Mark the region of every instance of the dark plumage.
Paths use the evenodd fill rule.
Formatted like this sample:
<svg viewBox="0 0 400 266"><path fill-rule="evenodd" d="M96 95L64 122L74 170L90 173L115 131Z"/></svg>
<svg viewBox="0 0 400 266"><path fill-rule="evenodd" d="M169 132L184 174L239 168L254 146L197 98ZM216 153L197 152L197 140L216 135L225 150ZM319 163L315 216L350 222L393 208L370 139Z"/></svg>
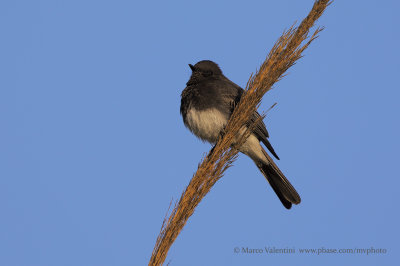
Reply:
<svg viewBox="0 0 400 266"><path fill-rule="evenodd" d="M197 136L204 141L215 143L225 126L237 103L239 102L244 90L224 76L221 70L217 64L208 60L203 60L193 66L189 64L192 74L183 91L181 97L181 104L180 111L185 125ZM268 140L269 134L262 120L256 126L252 133L245 143L241 146L239 150L251 158L266 178L282 203L286 208L290 209L292 204L299 204L301 200L297 192L262 147L259 142L261 141L276 159L280 159ZM261 116L256 111L249 119L249 124Z"/></svg>

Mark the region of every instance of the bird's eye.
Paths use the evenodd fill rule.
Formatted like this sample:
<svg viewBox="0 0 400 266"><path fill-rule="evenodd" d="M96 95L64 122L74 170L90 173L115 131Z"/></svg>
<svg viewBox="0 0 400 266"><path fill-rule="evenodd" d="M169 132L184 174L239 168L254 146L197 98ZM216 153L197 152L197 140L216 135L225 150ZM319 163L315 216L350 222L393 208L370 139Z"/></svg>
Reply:
<svg viewBox="0 0 400 266"><path fill-rule="evenodd" d="M201 74L203 74L203 76L207 77L212 75L214 73L211 71L205 71Z"/></svg>

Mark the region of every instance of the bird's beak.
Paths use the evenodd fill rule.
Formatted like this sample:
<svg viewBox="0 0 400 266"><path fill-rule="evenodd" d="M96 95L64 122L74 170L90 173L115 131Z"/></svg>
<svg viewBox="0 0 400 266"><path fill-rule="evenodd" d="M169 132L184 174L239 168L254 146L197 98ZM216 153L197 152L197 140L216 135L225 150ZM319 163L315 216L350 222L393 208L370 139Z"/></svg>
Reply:
<svg viewBox="0 0 400 266"><path fill-rule="evenodd" d="M189 64L188 64L192 71L196 70L195 69L193 65Z"/></svg>

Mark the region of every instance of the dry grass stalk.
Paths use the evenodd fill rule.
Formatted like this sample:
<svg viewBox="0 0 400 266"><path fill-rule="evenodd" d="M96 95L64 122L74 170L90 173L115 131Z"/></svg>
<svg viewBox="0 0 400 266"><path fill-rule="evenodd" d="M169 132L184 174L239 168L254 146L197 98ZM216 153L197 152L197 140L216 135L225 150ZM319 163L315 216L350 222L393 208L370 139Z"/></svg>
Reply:
<svg viewBox="0 0 400 266"><path fill-rule="evenodd" d="M249 135L249 130L237 140L237 134L251 115L258 107L264 94L271 89L273 85L283 77L287 69L294 65L296 61L302 57L302 53L317 36L322 29L318 27L313 34L309 38L309 31L316 21L322 14L326 8L330 4L330 0L320 0L315 2L311 11L298 27L293 26L283 33L273 47L262 65L256 75L250 77L246 87L246 91L234 111L226 127L224 136L219 139L213 151L209 152L208 156L202 159L195 174L171 212L169 217L164 219L159 236L158 237L150 260L149 265L162 265L166 258L169 249L203 197L209 192L212 187L223 175L226 170L230 167L237 157L239 151L232 146L238 146L244 142Z"/></svg>

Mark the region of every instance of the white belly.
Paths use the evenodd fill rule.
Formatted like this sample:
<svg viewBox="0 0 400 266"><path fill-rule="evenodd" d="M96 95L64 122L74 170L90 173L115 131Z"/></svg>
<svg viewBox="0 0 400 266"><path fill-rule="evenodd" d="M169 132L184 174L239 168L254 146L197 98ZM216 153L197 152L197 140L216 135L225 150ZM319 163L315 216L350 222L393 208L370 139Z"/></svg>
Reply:
<svg viewBox="0 0 400 266"><path fill-rule="evenodd" d="M221 130L223 130L229 118L216 109L209 109L200 111L193 108L191 108L188 112L186 116L186 126L198 137L203 140L213 143L217 141L220 134ZM247 155L257 163L261 161L265 163L269 163L263 153L263 149L260 142L254 134L251 134L246 141L239 149L243 153ZM247 127L243 127L240 131L240 135L244 133Z"/></svg>
<svg viewBox="0 0 400 266"><path fill-rule="evenodd" d="M209 109L205 110L196 110L195 108L191 108L188 112L186 116L186 124L189 129L197 136L203 140L213 143L215 143L217 140L221 131L225 126L227 122L228 117L216 109L214 108Z"/></svg>

